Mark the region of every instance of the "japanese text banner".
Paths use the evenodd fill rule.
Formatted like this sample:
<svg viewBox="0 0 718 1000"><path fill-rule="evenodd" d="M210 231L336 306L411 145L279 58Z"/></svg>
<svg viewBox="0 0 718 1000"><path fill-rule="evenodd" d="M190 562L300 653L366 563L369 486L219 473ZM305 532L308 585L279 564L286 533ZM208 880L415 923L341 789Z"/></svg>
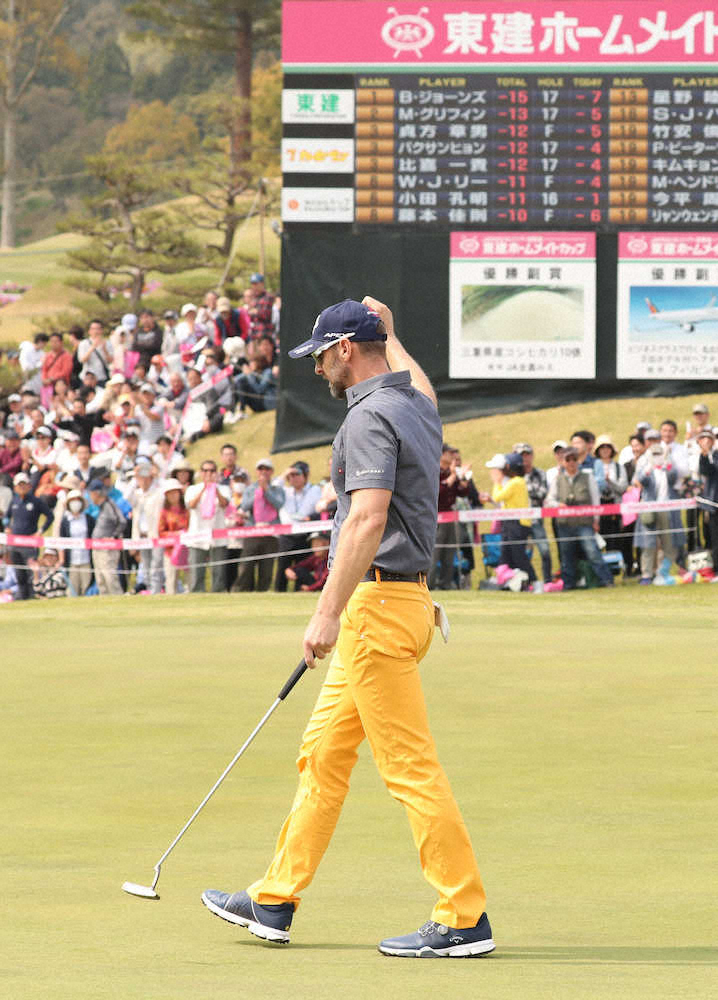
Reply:
<svg viewBox="0 0 718 1000"><path fill-rule="evenodd" d="M363 2L312 2L308 0L285 0L283 7L282 58L286 67L304 65L437 65L456 66L476 63L479 56L483 65L541 66L559 63L563 66L672 63L687 67L714 62L718 43L718 11L701 2L659 3L634 0L616 13L614 5L598 0L551 2L537 1L527 5L516 2L399 3L391 6L382 0Z"/></svg>

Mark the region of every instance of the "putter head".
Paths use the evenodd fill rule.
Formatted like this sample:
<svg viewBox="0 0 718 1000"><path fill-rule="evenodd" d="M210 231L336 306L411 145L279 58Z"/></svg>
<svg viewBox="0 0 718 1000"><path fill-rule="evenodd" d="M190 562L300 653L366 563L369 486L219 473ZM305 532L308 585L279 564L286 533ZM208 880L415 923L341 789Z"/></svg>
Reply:
<svg viewBox="0 0 718 1000"><path fill-rule="evenodd" d="M122 886L123 891L138 897L158 900L160 897L152 887L129 882L125 881Z"/></svg>

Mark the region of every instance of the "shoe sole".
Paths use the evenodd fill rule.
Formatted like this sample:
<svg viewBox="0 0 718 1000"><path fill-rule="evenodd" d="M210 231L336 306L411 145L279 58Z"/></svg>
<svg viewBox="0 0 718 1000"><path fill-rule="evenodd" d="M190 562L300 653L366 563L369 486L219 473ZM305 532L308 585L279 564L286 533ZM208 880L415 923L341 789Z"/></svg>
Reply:
<svg viewBox="0 0 718 1000"><path fill-rule="evenodd" d="M288 932L273 928L233 913L218 906L214 903L203 893L200 901L214 914L227 922L246 928L254 935L261 939L274 943L288 944L290 939Z"/></svg>
<svg viewBox="0 0 718 1000"><path fill-rule="evenodd" d="M463 958L482 957L494 951L496 946L491 938L484 941L465 944L438 950L427 947L416 949L403 950L378 947L379 952L384 955L392 957L421 958Z"/></svg>

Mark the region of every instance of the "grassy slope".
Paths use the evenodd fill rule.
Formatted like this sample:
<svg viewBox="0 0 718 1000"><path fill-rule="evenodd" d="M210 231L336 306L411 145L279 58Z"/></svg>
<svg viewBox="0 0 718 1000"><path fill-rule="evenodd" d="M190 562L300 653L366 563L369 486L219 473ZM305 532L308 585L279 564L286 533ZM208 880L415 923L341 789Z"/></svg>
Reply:
<svg viewBox="0 0 718 1000"><path fill-rule="evenodd" d="M204 887L240 888L261 872L293 792L295 748L322 677L310 673L293 692L163 868L160 903L138 901L120 892L122 880L151 881L152 866L267 707L298 658L300 631L315 601L305 595L110 599L86 602L5 606L2 610L4 707L0 744L3 760L3 995L12 998L178 1000L236 992L274 998L474 996L562 1000L706 998L715 972L715 900L709 872L718 814L707 771L716 754L715 693L710 670L715 658L714 593L708 588L547 596L454 594L447 599L454 632L448 648L436 642L422 670L435 736L481 860L498 952L485 961L431 964L382 959L372 949L380 936L416 928L429 914L433 895L421 878L403 811L389 799L364 747L334 841L296 919L292 946L275 951L207 914L197 898Z"/></svg>
<svg viewBox="0 0 718 1000"><path fill-rule="evenodd" d="M460 448L464 462L472 462L479 483L488 488L489 480L484 464L494 453L507 451L518 441L529 441L536 450L536 464L543 469L555 464L549 447L555 439L568 437L575 429L588 428L597 434L609 432L620 449L639 420L649 420L655 427L665 418L675 419L679 427L679 437L682 441L685 420L690 417L692 406L700 398L694 395L683 397L610 400L462 421L445 425L445 436L451 443ZM234 425L222 434L203 439L190 449L189 454L196 464L210 455L216 458L223 441L231 441L238 447L240 463L252 469L256 460L270 452L274 429L274 413L253 416ZM275 457L276 469L281 470L297 458L305 458L310 464L313 476L318 479L324 475L330 447L293 451ZM718 393L701 396L718 420ZM327 391L322 383L318 390Z"/></svg>
<svg viewBox="0 0 718 1000"><path fill-rule="evenodd" d="M0 251L0 285L5 280L33 286L18 302L0 309L0 344L7 345L18 343L36 331L44 317L50 317L70 309L72 301L77 299L80 293L64 283L71 272L62 263L66 250L80 246L83 238L71 232L31 243L10 251ZM248 222L236 244L237 250L251 258L257 258L259 250L259 223L256 217ZM265 228L265 243L268 265L274 269L278 267L279 241L267 224ZM215 272L207 271L207 288L213 287L220 276ZM197 272L192 271L191 276L196 278Z"/></svg>

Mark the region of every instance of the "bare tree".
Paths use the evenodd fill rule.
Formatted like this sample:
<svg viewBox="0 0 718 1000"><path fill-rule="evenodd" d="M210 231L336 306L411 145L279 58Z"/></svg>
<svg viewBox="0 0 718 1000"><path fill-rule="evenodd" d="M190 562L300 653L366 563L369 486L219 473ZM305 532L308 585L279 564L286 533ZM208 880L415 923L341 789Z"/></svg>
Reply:
<svg viewBox="0 0 718 1000"><path fill-rule="evenodd" d="M0 234L0 247L7 248L14 247L16 239L16 192L17 170L16 143L17 118L20 105L41 66L56 56L55 42L63 19L72 5L73 0L5 0L5 16L0 19L0 98L4 115L3 146L2 222Z"/></svg>

